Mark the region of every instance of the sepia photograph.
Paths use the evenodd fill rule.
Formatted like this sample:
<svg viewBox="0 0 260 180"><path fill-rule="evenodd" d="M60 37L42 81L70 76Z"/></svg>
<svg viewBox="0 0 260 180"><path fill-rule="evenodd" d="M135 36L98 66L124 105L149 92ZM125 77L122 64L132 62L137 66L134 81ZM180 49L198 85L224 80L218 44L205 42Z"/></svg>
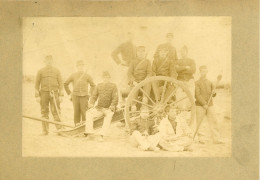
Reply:
<svg viewBox="0 0 260 180"><path fill-rule="evenodd" d="M232 133L231 100L232 94L231 79L231 64L232 56L231 37L232 20L230 16L163 16L159 17L22 17L23 48L22 53L23 60L22 109L22 157L29 157L232 157Z"/></svg>

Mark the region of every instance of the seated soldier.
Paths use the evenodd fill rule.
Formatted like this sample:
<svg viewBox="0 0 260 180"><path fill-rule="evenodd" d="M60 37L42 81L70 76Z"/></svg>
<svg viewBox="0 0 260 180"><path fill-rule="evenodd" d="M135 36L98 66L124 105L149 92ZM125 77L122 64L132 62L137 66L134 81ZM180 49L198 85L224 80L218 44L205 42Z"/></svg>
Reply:
<svg viewBox="0 0 260 180"><path fill-rule="evenodd" d="M130 86L132 87L138 83L151 76L152 75L151 64L149 60L147 59L146 58L145 51L145 47L143 46L138 46L137 49L137 57L131 62L128 73L129 83ZM149 95L150 95L151 86L152 85L148 84L144 86L144 90L148 96ZM145 94L144 96L143 94L142 101L145 103L147 103L148 99ZM136 109L135 104L133 104L132 109ZM134 97L136 99L138 95L138 91Z"/></svg>
<svg viewBox="0 0 260 180"><path fill-rule="evenodd" d="M99 141L104 141L103 136L107 135L110 124L118 102L118 94L116 84L110 82L110 74L106 71L104 72L103 73L103 82L97 85L90 100L89 106L90 110L87 111L86 118L85 135L93 134L94 133L93 126L93 120L104 116L104 120L102 128L100 132L99 133ZM97 107L93 108L95 103L98 98L98 102Z"/></svg>
<svg viewBox="0 0 260 180"><path fill-rule="evenodd" d="M140 110L140 117L133 120L130 124L130 134L131 132L130 142L139 149L143 151L151 150L152 151L159 151L159 149L157 146L159 142L160 138L160 137L159 133L154 134L154 126L155 124L153 120L148 119L149 117L149 110L146 106L142 106Z"/></svg>
<svg viewBox="0 0 260 180"><path fill-rule="evenodd" d="M163 149L168 151L179 152L187 150L191 150L190 146L192 143L192 132L188 125L187 124L185 118L178 116L176 116L176 112L177 110L173 107L167 106L165 109L167 116L168 117L164 118L160 121L159 127L158 127L161 138L159 144Z"/></svg>

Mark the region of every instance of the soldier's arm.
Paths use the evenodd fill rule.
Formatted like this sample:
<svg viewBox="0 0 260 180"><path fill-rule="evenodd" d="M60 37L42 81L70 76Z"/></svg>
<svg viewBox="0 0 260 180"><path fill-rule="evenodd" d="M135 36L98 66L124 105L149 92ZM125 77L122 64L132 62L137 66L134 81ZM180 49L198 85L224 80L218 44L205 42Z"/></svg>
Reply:
<svg viewBox="0 0 260 180"><path fill-rule="evenodd" d="M93 105L94 105L98 97L98 86L96 86L93 92L90 100L90 104Z"/></svg>
<svg viewBox="0 0 260 180"><path fill-rule="evenodd" d="M133 77L134 69L134 64L135 63L131 62L128 70L128 80L130 84L134 81L134 75Z"/></svg>
<svg viewBox="0 0 260 180"><path fill-rule="evenodd" d="M211 83L211 92L213 93L212 97L215 97L216 95L215 89L217 88L212 84L214 83Z"/></svg>
<svg viewBox="0 0 260 180"><path fill-rule="evenodd" d="M151 63L148 59L147 71L147 75L146 78L148 78L152 76L152 70Z"/></svg>
<svg viewBox="0 0 260 180"><path fill-rule="evenodd" d="M112 101L110 106L112 107L116 107L118 103L118 91L116 86L115 84L112 94Z"/></svg>
<svg viewBox="0 0 260 180"><path fill-rule="evenodd" d="M41 77L41 71L38 71L37 76L36 74L35 87L35 97L39 97L40 92L39 94L40 87Z"/></svg>
<svg viewBox="0 0 260 180"><path fill-rule="evenodd" d="M94 82L93 81L92 77L90 76L88 76L88 81L90 85L90 88L89 92L90 96L91 96L96 86Z"/></svg>
<svg viewBox="0 0 260 180"><path fill-rule="evenodd" d="M119 55L121 51L122 45L119 45L112 53L111 55L114 61L118 64L122 63L121 62L120 58L117 56Z"/></svg>
<svg viewBox="0 0 260 180"><path fill-rule="evenodd" d="M64 96L63 88L63 84L61 74L59 70L58 70L57 74L58 72L58 77L59 91L59 96Z"/></svg>
<svg viewBox="0 0 260 180"><path fill-rule="evenodd" d="M206 100L202 97L200 88L199 83L196 83L195 86L195 97L196 99L202 106L207 105L207 104Z"/></svg>
<svg viewBox="0 0 260 180"><path fill-rule="evenodd" d="M177 79L178 74L177 73L175 67L175 62L174 64L173 60L171 60L170 65L170 76L176 79Z"/></svg>
<svg viewBox="0 0 260 180"><path fill-rule="evenodd" d="M73 80L73 73L64 83L64 88L67 94L70 95L71 93L70 88L69 90L69 85Z"/></svg>
<svg viewBox="0 0 260 180"><path fill-rule="evenodd" d="M156 61L155 58L152 64L152 75L155 76L156 76L157 69L156 65Z"/></svg>

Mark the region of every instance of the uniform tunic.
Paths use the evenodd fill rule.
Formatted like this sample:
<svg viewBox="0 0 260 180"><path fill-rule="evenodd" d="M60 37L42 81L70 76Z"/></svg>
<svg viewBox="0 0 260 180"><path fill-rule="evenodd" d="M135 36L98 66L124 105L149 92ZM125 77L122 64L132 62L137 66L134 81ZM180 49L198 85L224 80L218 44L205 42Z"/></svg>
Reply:
<svg viewBox="0 0 260 180"><path fill-rule="evenodd" d="M69 90L69 85L72 81L73 85L73 95L78 96L86 96L90 94L91 95L95 87L95 85L93 81L91 76L85 73L83 76L83 73L85 72L75 72L77 73L73 73L66 81L65 80L64 87L68 95L72 94L71 93L70 88ZM88 91L88 85L92 86L91 87L90 91Z"/></svg>
<svg viewBox="0 0 260 180"><path fill-rule="evenodd" d="M104 108L108 108L111 106L116 107L118 103L118 95L117 88L116 84L112 83L101 83L97 85L94 91L92 97L91 95L90 103L94 105L98 98L98 103L97 107Z"/></svg>
<svg viewBox="0 0 260 180"><path fill-rule="evenodd" d="M152 69L153 73L157 76L166 76L170 77L177 78L177 74L175 69L173 60L171 60L168 58L164 59L156 58L156 60L155 58L153 62Z"/></svg>
<svg viewBox="0 0 260 180"><path fill-rule="evenodd" d="M178 60L177 53L175 47L174 48L171 44L167 43L163 43L165 44L161 44L158 46L154 55L154 59L160 58L159 57L159 49L162 47L166 47L168 50L169 51L168 56L169 59L174 61L174 63Z"/></svg>
<svg viewBox="0 0 260 180"><path fill-rule="evenodd" d="M176 67L176 72L177 70L178 75L177 79L183 81L189 81L189 80L194 78L193 75L196 71L196 65L194 60L192 59L186 58L188 59L181 59L177 61L177 65L180 67ZM190 68L191 69L186 69L185 66L189 66Z"/></svg>
<svg viewBox="0 0 260 180"><path fill-rule="evenodd" d="M155 125L154 121L150 120L146 120L141 118L141 117L138 118L133 120L130 124L130 128L131 134L136 130L140 132L140 133L144 133L146 130L148 134L151 135L152 135L153 129L152 127Z"/></svg>
<svg viewBox="0 0 260 180"><path fill-rule="evenodd" d="M195 82L195 94L196 102L195 102L197 106L202 106L207 105L208 102L212 92L213 88L213 84L207 79L200 78L200 79ZM212 100L209 104L209 106L211 106L213 105L213 101ZM213 98L215 96L214 94Z"/></svg>
<svg viewBox="0 0 260 180"><path fill-rule="evenodd" d="M149 60L148 59L142 60L136 59L130 64L128 72L129 81L134 81L138 82L138 83L147 78L151 76L152 76L151 64Z"/></svg>
<svg viewBox="0 0 260 180"><path fill-rule="evenodd" d="M128 66L133 59L135 59L136 55L136 48L133 44L133 43L129 41L124 43L123 43L118 46L112 53L112 57L114 61L118 64L122 63L121 62L121 61L118 56L120 53L122 58L122 59L127 66Z"/></svg>

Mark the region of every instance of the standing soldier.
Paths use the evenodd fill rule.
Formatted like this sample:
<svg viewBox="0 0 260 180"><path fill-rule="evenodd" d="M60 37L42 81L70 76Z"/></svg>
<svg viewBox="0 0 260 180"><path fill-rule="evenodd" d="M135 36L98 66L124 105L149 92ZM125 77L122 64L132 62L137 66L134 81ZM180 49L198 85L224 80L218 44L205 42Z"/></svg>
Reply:
<svg viewBox="0 0 260 180"><path fill-rule="evenodd" d="M93 109L90 109L87 113L87 118L85 130L85 135L93 134L94 132L93 127L93 123L94 119L103 117L104 115L104 120L102 128L100 132L99 133L100 137L99 135L98 141L104 141L103 137L107 135L114 112L115 112L118 101L118 94L116 84L110 82L110 74L106 71L104 71L102 76L103 78L103 82L98 84L95 89L89 103L89 108L93 108ZM98 103L96 107L94 108L94 105L97 100L98 98Z"/></svg>
<svg viewBox="0 0 260 180"><path fill-rule="evenodd" d="M168 53L168 58L174 62L175 64L177 60L178 59L176 50L174 46L172 45L173 37L174 39L173 33L167 33L166 36L166 43L161 44L158 46L154 55L154 59L160 58L158 57L160 56L159 53L160 49L162 46L166 46L166 48L167 48L169 52Z"/></svg>
<svg viewBox="0 0 260 180"><path fill-rule="evenodd" d="M92 77L85 72L85 66L84 61L81 60L77 61L77 70L79 71L74 73L65 81L64 86L65 89L67 94L71 96L73 104L74 112L74 122L76 126L86 121L86 112L88 105L89 94L91 95L95 87L95 85L92 79ZM72 82L73 84L73 92L71 95L71 92L69 88L69 84ZM88 89L88 85L92 86L91 87L90 90Z"/></svg>
<svg viewBox="0 0 260 180"><path fill-rule="evenodd" d="M195 86L196 108L197 124L200 124L206 114L208 121L208 122L213 140L213 142L219 144L219 143L223 143L220 139L218 124L215 113L212 98L211 100L211 95L216 96L215 90L212 83L206 78L207 74L208 71L206 66L202 66L198 69L200 70L200 75L201 75L200 79L196 81ZM206 142L205 135L205 131L204 133L205 128L200 128L198 131L199 142L204 144Z"/></svg>
<svg viewBox="0 0 260 180"><path fill-rule="evenodd" d="M146 60L145 47L143 46L138 46L137 49L137 55L136 59L131 62L128 73L129 83L129 84L132 88L133 86L147 78L152 76L151 64L149 60L147 58ZM149 84L144 87L144 91L145 91L147 95L150 95L151 85ZM144 103L147 103L148 99L143 94L143 99L142 99ZM132 108L136 109L135 105L134 104ZM136 98L138 95L137 93L134 97Z"/></svg>
<svg viewBox="0 0 260 180"><path fill-rule="evenodd" d="M62 102L63 92L63 85L61 76L60 72L57 68L53 67L53 59L51 55L49 55L45 57L45 62L46 66L38 71L36 78L35 87L35 95L37 102L39 102L41 106L41 114L43 118L48 119L49 119L49 103L51 110L52 114L55 121L61 121L59 116L60 112L60 102ZM43 135L48 135L49 131L49 124L45 122L42 122L42 125ZM58 130L62 127L60 125L55 125Z"/></svg>
<svg viewBox="0 0 260 180"><path fill-rule="evenodd" d="M136 55L136 48L133 42L133 34L130 32L128 32L127 37L128 35L127 41L121 44L113 51L111 55L114 61L119 65L120 65L120 69L116 69L118 70L118 74L121 76L120 81L118 85L120 88L120 92L119 90L120 96L119 95L121 107L122 106L124 106L125 102L124 103L124 98L126 97L129 90L129 88L127 82L127 76L128 68L131 63L131 61L135 59ZM120 57L119 55L121 55L121 59Z"/></svg>

